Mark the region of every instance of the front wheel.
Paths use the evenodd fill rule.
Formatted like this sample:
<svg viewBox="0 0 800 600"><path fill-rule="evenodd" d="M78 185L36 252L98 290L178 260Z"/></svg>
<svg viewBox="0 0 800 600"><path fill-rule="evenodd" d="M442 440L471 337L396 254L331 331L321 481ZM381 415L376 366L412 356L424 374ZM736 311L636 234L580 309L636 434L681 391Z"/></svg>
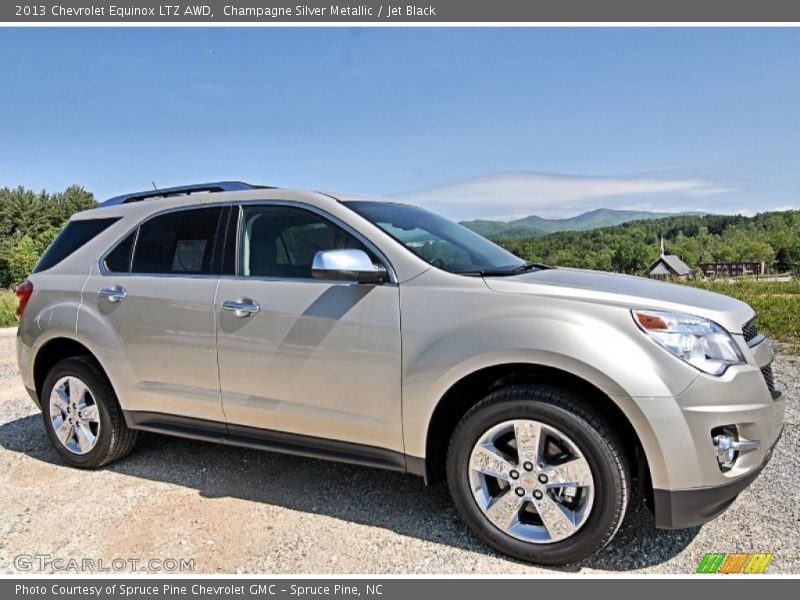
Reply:
<svg viewBox="0 0 800 600"><path fill-rule="evenodd" d="M479 537L498 551L524 561L552 565L567 564L590 556L608 543L619 528L626 510L630 485L629 471L621 445L614 432L601 417L572 393L549 386L515 385L490 394L467 413L454 431L448 454L448 480L453 500L462 517Z"/></svg>

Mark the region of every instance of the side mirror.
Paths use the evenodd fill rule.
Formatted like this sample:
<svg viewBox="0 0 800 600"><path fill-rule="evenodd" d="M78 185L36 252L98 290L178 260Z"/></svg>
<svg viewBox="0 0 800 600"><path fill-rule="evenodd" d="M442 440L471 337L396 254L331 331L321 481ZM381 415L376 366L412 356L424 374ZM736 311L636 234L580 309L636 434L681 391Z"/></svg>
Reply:
<svg viewBox="0 0 800 600"><path fill-rule="evenodd" d="M314 278L348 281L377 284L385 282L388 278L385 268L381 265L375 265L364 251L356 249L344 249L342 250L326 250L317 252L312 262L312 274Z"/></svg>

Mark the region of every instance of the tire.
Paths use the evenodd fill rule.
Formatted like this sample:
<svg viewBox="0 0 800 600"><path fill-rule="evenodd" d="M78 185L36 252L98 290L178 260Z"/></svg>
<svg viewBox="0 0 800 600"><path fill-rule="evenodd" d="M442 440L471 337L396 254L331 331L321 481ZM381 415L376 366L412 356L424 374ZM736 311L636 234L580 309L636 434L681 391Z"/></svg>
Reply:
<svg viewBox="0 0 800 600"><path fill-rule="evenodd" d="M112 386L106 375L96 362L88 357L75 357L60 361L48 373L42 389L41 405L45 429L55 449L66 463L79 468L91 469L101 467L122 458L132 450L136 441L137 433L126 426L123 414ZM87 392L82 395L81 383Z"/></svg>
<svg viewBox="0 0 800 600"><path fill-rule="evenodd" d="M466 413L452 434L447 459L447 478L452 499L463 519L479 538L496 550L519 560L546 565L562 565L576 562L594 554L610 542L624 519L630 492L630 471L619 439L608 423L575 394L552 385L514 385L492 392ZM558 481L568 481L577 485L551 487ZM505 462L496 462L492 456L507 457ZM524 456L537 456L536 466ZM556 504L561 513L552 511ZM571 515L564 522L561 515Z"/></svg>

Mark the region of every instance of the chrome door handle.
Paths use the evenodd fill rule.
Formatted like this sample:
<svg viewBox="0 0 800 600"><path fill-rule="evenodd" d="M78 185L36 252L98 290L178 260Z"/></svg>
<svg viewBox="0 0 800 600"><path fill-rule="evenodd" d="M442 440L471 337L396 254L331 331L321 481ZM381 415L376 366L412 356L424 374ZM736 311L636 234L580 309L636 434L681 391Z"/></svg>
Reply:
<svg viewBox="0 0 800 600"><path fill-rule="evenodd" d="M99 290L98 295L101 297L106 298L109 302L113 303L117 303L126 298L127 294L126 290L119 286L115 286L112 288L104 288Z"/></svg>
<svg viewBox="0 0 800 600"><path fill-rule="evenodd" d="M254 301L248 300L227 300L222 303L222 309L224 310L233 312L234 316L241 318L247 317L260 311L260 305Z"/></svg>

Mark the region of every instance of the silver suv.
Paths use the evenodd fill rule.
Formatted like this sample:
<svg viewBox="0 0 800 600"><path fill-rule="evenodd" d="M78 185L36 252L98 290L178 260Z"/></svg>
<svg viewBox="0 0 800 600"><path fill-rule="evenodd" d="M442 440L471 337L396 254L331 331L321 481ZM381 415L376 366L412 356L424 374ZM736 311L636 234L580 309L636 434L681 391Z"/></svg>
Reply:
<svg viewBox="0 0 800 600"><path fill-rule="evenodd" d="M423 476L428 483L446 478L457 509L476 535L497 550L525 561L557 565L585 558L608 544L623 520L634 483L654 511L656 528L697 526L723 512L764 467L783 429L784 403L772 377L773 346L756 329L753 309L738 300L685 286L620 275L547 266L524 261L457 224L419 208L385 201L223 182L123 195L72 217L19 291L18 361L24 383L42 412L46 432L64 461L79 468L97 468L130 453L141 430L385 468Z"/></svg>

